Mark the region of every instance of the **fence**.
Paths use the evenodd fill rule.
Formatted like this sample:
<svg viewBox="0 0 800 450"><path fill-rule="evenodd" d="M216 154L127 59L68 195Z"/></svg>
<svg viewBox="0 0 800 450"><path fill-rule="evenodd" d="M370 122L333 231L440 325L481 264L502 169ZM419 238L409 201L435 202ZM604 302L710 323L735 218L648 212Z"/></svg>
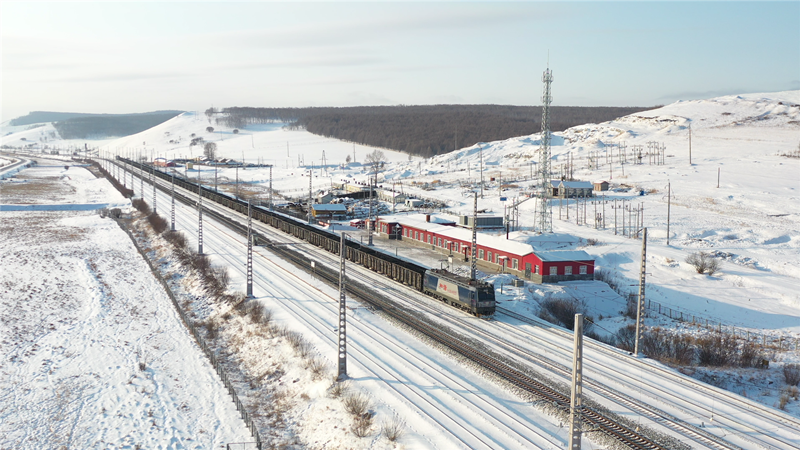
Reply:
<svg viewBox="0 0 800 450"><path fill-rule="evenodd" d="M175 296L164 279L139 245L132 233L126 228L121 220L115 219L117 223L128 235L136 248L148 265L153 274L163 287L173 304L181 319L209 360L231 396L246 425L255 439L255 445L258 450L262 450L262 442L256 427L237 394L232 383L219 362L213 349L209 347L192 322L180 306Z"/></svg>
<svg viewBox="0 0 800 450"><path fill-rule="evenodd" d="M726 325L718 321L712 321L707 318L664 305L660 303L645 299L645 310L652 312L683 322L689 322L700 327L702 326L708 330L715 330L720 333L727 332L737 337L737 331L734 325ZM742 329L740 329L738 335L749 341L761 341L762 347L766 348L768 344L777 345L779 351L794 349L796 352L800 347L800 339L793 337L787 337L783 336L777 337ZM628 310L635 312L639 294L629 293L627 299Z"/></svg>

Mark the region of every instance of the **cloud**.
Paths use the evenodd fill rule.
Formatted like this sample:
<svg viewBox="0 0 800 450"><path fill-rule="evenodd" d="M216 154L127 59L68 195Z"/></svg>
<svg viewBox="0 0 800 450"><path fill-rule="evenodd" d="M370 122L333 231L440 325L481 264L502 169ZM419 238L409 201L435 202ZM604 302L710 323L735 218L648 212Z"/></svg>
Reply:
<svg viewBox="0 0 800 450"><path fill-rule="evenodd" d="M402 36L436 33L448 33L460 30L467 30L473 33L492 27L518 21L544 21L549 14L537 13L531 8L508 8L488 7L478 4L440 5L417 4L391 5L364 4L360 9L346 16L334 11L322 22L310 18L302 24L280 27L207 33L190 38L193 44L240 48L277 48L326 47L346 45L362 45L366 42L386 41ZM349 18L353 16L364 18L360 19Z"/></svg>
<svg viewBox="0 0 800 450"><path fill-rule="evenodd" d="M40 81L59 82L78 82L83 83L106 82L146 81L160 79L183 79L197 75L196 73L188 72L127 72L111 72L103 74L92 73L85 75L66 76L40 80Z"/></svg>
<svg viewBox="0 0 800 450"><path fill-rule="evenodd" d="M381 58L362 56L345 56L343 57L328 57L297 59L276 60L267 62L245 63L234 64L215 67L218 69L247 69L298 68L321 67L353 67L375 65L385 61Z"/></svg>

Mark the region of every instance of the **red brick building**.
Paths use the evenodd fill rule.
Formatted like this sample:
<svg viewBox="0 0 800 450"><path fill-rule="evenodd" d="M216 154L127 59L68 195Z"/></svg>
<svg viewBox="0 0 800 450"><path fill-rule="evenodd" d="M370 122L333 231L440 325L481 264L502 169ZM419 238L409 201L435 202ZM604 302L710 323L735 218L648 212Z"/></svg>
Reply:
<svg viewBox="0 0 800 450"><path fill-rule="evenodd" d="M538 283L593 279L594 269L594 259L584 251L537 251L530 244L481 233L477 233L477 262L483 271L493 271L510 273ZM378 230L380 234L395 239L402 239L418 245L429 247L433 250L447 254L460 255L467 262L471 256L472 231L468 229L456 228L454 222L445 222L440 219L422 215L385 217L378 220Z"/></svg>

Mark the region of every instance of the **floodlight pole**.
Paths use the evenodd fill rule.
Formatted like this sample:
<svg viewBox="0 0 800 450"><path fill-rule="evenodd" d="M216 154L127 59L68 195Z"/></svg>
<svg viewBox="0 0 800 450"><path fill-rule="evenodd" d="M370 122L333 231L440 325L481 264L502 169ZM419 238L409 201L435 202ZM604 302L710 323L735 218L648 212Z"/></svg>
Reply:
<svg viewBox="0 0 800 450"><path fill-rule="evenodd" d="M340 243L340 265L339 284L338 343L337 348L338 370L337 381L344 381L347 377L347 353L346 324L346 278L345 274L346 270L346 234L341 232Z"/></svg>

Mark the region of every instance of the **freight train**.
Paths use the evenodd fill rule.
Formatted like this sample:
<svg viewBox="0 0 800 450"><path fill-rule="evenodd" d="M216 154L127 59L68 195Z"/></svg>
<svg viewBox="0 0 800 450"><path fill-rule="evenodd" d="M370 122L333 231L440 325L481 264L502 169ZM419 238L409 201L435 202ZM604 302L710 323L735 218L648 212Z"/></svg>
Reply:
<svg viewBox="0 0 800 450"><path fill-rule="evenodd" d="M445 302L450 305L480 317L494 314L496 305L493 285L482 281L459 276L443 270L430 269L362 244L347 240L345 258L367 268ZM313 226L290 216L257 206L251 206L252 218L301 239L335 254L339 254L340 235ZM176 175L169 174L156 170L154 175L191 192L198 192L202 197L244 214L248 212L248 202L202 186ZM119 161L137 169L151 172L153 168L128 159L117 157Z"/></svg>

